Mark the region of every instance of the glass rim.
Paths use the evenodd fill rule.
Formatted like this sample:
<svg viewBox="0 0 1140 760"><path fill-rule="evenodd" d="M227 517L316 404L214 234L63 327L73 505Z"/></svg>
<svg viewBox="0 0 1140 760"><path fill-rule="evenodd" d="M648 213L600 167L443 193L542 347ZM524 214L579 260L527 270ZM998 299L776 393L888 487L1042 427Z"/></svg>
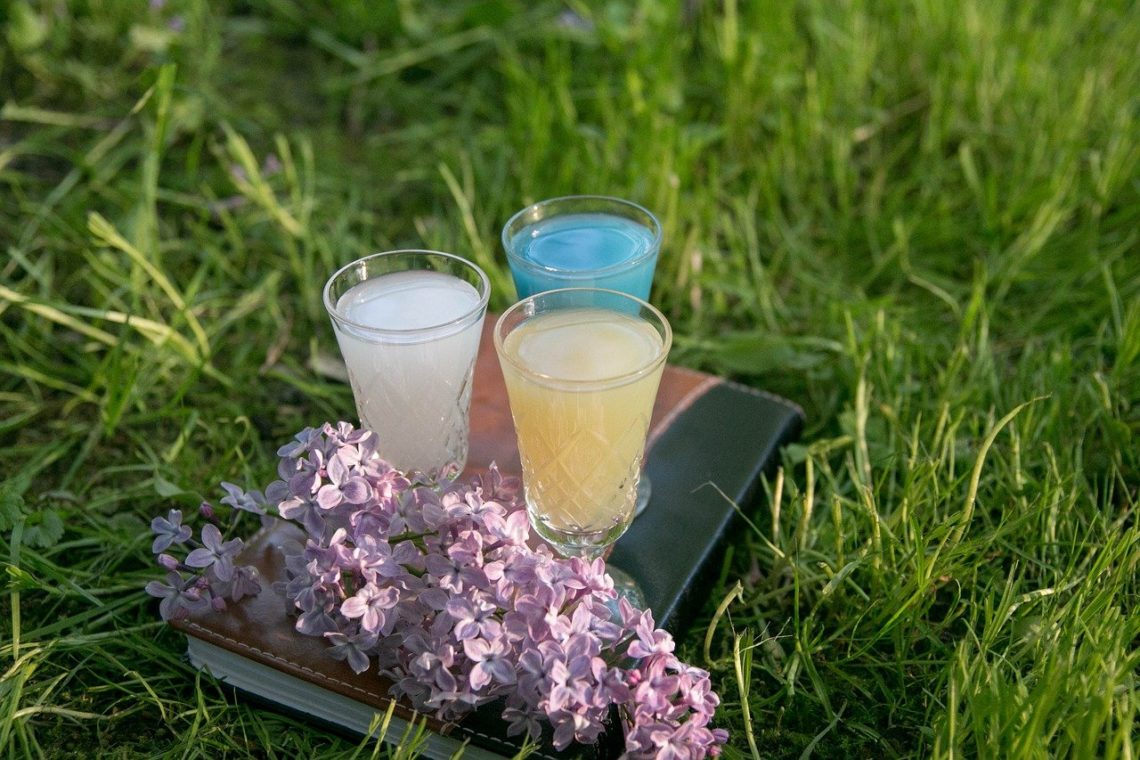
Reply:
<svg viewBox="0 0 1140 760"><path fill-rule="evenodd" d="M470 322L486 311L490 296L490 281L486 273L474 262L452 253L429 249L396 249L366 255L342 266L329 277L323 288L323 303L330 317L338 323L370 334L406 337L425 336L452 327L458 327ZM475 271L482 286L475 288L479 299L475 306L456 318L424 327L402 329L398 328L380 328L350 319L338 309L331 296L334 281L349 270L373 260L402 255L423 255L441 257L452 261ZM438 271L415 268L383 273L392 274L402 271Z"/></svg>
<svg viewBox="0 0 1140 760"><path fill-rule="evenodd" d="M601 288L561 288L541 292L520 300L503 312L497 320L493 330L494 345L498 356L523 375L530 378L569 387L610 386L624 385L648 374L666 361L672 344L672 328L664 314L656 307L646 301L621 291ZM649 311L660 323L663 329L661 350L650 361L634 370L602 378L585 380L570 379L535 371L512 358L503 348L504 338L502 331L507 319L539 299L574 293L592 293L616 296L621 300L632 302ZM578 308L589 309L606 309L602 307L586 305Z"/></svg>
<svg viewBox="0 0 1140 760"><path fill-rule="evenodd" d="M521 209L512 215L503 226L501 233L501 241L509 261L520 264L533 270L556 274L569 278L593 278L598 275L634 267L642 263L647 259L658 254L663 236L663 227L657 216L640 204L629 200L612 196L589 194L579 194L550 198L535 202ZM545 207L573 201L599 201L626 207L645 215L652 223L646 227L653 233L652 242L643 253L633 258L600 267L585 269L569 269L539 264L515 254L510 243L508 231L517 221L527 215ZM547 217L539 217L536 222Z"/></svg>

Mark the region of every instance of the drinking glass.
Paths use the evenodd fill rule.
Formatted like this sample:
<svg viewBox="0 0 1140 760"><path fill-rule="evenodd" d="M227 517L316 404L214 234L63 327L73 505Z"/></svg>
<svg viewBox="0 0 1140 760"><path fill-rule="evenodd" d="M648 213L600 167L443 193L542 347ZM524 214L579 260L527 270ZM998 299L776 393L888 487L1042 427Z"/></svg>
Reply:
<svg viewBox="0 0 1140 760"><path fill-rule="evenodd" d="M563 555L594 559L623 534L634 515L636 493L651 413L673 334L665 317L652 305L621 292L599 289L562 289L525 297L502 314L494 329L495 346L504 375L521 456L524 494L530 521L536 532Z"/></svg>
<svg viewBox="0 0 1140 760"><path fill-rule="evenodd" d="M545 291L573 287L587 287L617 290L647 302L662 238L662 226L653 214L636 203L608 196L578 195L544 200L520 210L504 225L502 240L519 299ZM638 487L636 514L640 514L648 503L651 490L649 480L642 472Z"/></svg>
<svg viewBox="0 0 1140 760"><path fill-rule="evenodd" d="M509 219L502 231L502 241L520 299L548 290L573 287L589 287L617 290L647 301L662 238L662 228L656 217L646 209L630 201L606 196L578 195L545 200L522 209Z"/></svg>
<svg viewBox="0 0 1140 760"><path fill-rule="evenodd" d="M377 435L377 453L396 468L454 477L467 460L472 374L490 291L489 279L478 266L453 254L424 250L399 250L370 255L346 265L331 276L324 288L324 304L329 314L347 370L361 424Z"/></svg>

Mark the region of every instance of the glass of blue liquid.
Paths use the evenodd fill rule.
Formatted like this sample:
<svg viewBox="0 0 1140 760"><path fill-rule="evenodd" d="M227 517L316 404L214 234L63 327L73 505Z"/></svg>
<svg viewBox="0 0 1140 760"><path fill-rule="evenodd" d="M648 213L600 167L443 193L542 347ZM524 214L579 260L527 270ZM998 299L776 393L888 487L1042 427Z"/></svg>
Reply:
<svg viewBox="0 0 1140 760"><path fill-rule="evenodd" d="M587 195L576 195L544 200L522 209L509 219L502 230L502 239L519 300L550 290L581 287L616 290L647 302L662 240L662 226L653 214L638 204L614 197ZM642 472L637 491L636 514L640 514L648 504L651 488L648 477Z"/></svg>
<svg viewBox="0 0 1140 760"><path fill-rule="evenodd" d="M643 207L626 200L602 196L569 196L539 202L519 211L504 226L502 238L519 299L550 290L572 287L586 287L616 290L647 301L662 238L662 228L655 216Z"/></svg>

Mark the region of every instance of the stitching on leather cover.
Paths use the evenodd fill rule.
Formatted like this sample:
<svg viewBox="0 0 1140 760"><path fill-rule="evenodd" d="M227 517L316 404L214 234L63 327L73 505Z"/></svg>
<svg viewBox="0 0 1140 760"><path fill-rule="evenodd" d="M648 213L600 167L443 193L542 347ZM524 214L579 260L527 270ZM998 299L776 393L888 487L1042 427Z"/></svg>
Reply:
<svg viewBox="0 0 1140 760"><path fill-rule="evenodd" d="M658 440L680 413L687 409L702 395L714 385L723 383L735 389L769 400L793 411L805 420L806 414L801 406L781 396L734 381L681 366L670 365L670 371L704 378L703 382L686 394L681 400L651 431L647 451Z"/></svg>
<svg viewBox="0 0 1140 760"><path fill-rule="evenodd" d="M208 640L210 638L223 640L242 649L252 652L274 661L289 665L312 675L321 680L337 684L373 698L389 702L393 701L391 697L378 694L355 685L326 675L301 664L217 632L193 622L184 622L186 626L202 632L207 635L200 637Z"/></svg>
<svg viewBox="0 0 1140 760"><path fill-rule="evenodd" d="M802 407L794 402L776 394L749 386L742 383L713 375L709 375L714 379L740 390L769 400L791 409L802 417L806 419L806 415ZM671 370L691 375L706 376L705 373L685 367L676 365L669 365Z"/></svg>
<svg viewBox="0 0 1140 760"><path fill-rule="evenodd" d="M798 414L802 419L806 419L806 415L802 407L795 403L781 396L734 381L725 379L723 382L739 390L761 397L779 404L792 410Z"/></svg>

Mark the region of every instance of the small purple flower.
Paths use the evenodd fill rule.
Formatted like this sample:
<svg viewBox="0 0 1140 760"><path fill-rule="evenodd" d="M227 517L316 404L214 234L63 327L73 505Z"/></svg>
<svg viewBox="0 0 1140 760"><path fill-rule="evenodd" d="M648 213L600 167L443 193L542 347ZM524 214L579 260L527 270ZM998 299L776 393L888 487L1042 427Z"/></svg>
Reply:
<svg viewBox="0 0 1140 760"><path fill-rule="evenodd" d="M439 495L430 489L419 485L392 497L395 507L389 529L395 533L422 533L442 527L448 518L440 503Z"/></svg>
<svg viewBox="0 0 1140 760"><path fill-rule="evenodd" d="M553 738L553 743L556 749L563 750L574 740L584 741L588 735L588 731L592 726L592 722L581 712L564 710L553 714L548 714L555 727ZM600 726L593 732L595 736L600 732Z"/></svg>
<svg viewBox="0 0 1140 760"><path fill-rule="evenodd" d="M564 647L566 661L570 677L577 679L583 679L592 677L592 660L601 653L601 643L589 633L589 615L578 615L584 609L580 605L574 613L575 627L580 628L580 632L572 634ZM582 621L579 625L577 621L581 616Z"/></svg>
<svg viewBox="0 0 1140 760"><path fill-rule="evenodd" d="M363 428L356 428L348 422L340 421L334 425L327 423L323 426L324 434L333 442L341 446L354 446L376 438L370 430ZM275 156L271 154L270 158L276 160Z"/></svg>
<svg viewBox="0 0 1140 760"><path fill-rule="evenodd" d="M445 590L441 588L431 586L427 586L419 590L415 596L416 601L431 611L435 612L444 611L451 598L450 594Z"/></svg>
<svg viewBox="0 0 1140 760"><path fill-rule="evenodd" d="M586 607L590 610L591 614L589 630L601 641L608 645L616 643L624 637L625 631L620 624L612 620L612 606L606 601L595 597L581 600L578 605Z"/></svg>
<svg viewBox="0 0 1140 760"><path fill-rule="evenodd" d="M676 675L668 674L665 670L663 659L659 658L651 661L648 671L643 674L642 679L634 689L634 698L641 707L655 713L666 712L672 704L672 697L677 691L679 684L679 679Z"/></svg>
<svg viewBox="0 0 1140 760"><path fill-rule="evenodd" d="M284 480L275 480L268 485L265 490L265 498L268 503L276 505L283 501L289 499L292 495L289 489L288 482Z"/></svg>
<svg viewBox="0 0 1140 760"><path fill-rule="evenodd" d="M162 599L159 609L161 618L167 621L184 619L191 613L205 608L209 604L202 597L201 591L193 581L187 582L177 572L169 572L167 576L167 584L159 581L151 581L146 584L145 591L150 595Z"/></svg>
<svg viewBox="0 0 1140 760"><path fill-rule="evenodd" d="M446 611L455 621L454 633L457 640L462 641L479 636L483 631L485 623L495 612L498 607L481 599L475 600L465 597L453 597L446 605Z"/></svg>
<svg viewBox="0 0 1140 760"><path fill-rule="evenodd" d="M294 627L297 632L310 636L322 636L327 633L336 631L337 627L336 620L324 609L318 607L300 614Z"/></svg>
<svg viewBox="0 0 1140 760"><path fill-rule="evenodd" d="M595 682L604 693L608 696L610 700L619 704L625 704L631 702L632 694L626 680L626 671L619 667L610 667L601 657L594 657L591 663L592 674Z"/></svg>
<svg viewBox="0 0 1140 760"><path fill-rule="evenodd" d="M221 503L229 505L237 509L250 512L259 515L265 515L266 497L259 491L255 490L246 492L232 483L222 482L221 486L228 494L225 498L221 499Z"/></svg>
<svg viewBox="0 0 1140 760"><path fill-rule="evenodd" d="M671 635L666 631L654 628L652 616L647 613L639 622L635 629L637 639L631 643L628 649L629 656L638 659L647 658L659 654L668 654L673 652L675 645Z"/></svg>
<svg viewBox="0 0 1140 760"><path fill-rule="evenodd" d="M606 571L605 561L599 557L591 562L576 558L574 565L579 577L584 584L584 588L590 591L599 593L607 597L611 596L614 586L613 579Z"/></svg>
<svg viewBox="0 0 1140 760"><path fill-rule="evenodd" d="M539 565L536 569L536 573L542 581L557 588L571 589L579 591L589 587L578 572L581 566L582 560L575 558L567 561L549 562Z"/></svg>
<svg viewBox="0 0 1140 760"><path fill-rule="evenodd" d="M562 659L552 659L545 663L548 671L549 689L543 700L545 710L549 713L555 713L562 712L568 704L573 704L576 694L569 670Z"/></svg>
<svg viewBox="0 0 1140 760"><path fill-rule="evenodd" d="M475 665L469 676L469 685L477 692L493 680L506 684L514 683L516 679L514 669L508 656L509 650L503 639L492 639L474 638L463 641L463 648L466 655Z"/></svg>
<svg viewBox="0 0 1140 760"><path fill-rule="evenodd" d="M506 511L503 506L493 501L484 501L476 491L468 491L464 493L453 491L444 495L442 502L445 509L453 519L466 517L481 521L487 514L503 515Z"/></svg>
<svg viewBox="0 0 1140 760"><path fill-rule="evenodd" d="M678 690L681 697L687 704L704 709L711 714L719 704L719 697L712 691L708 672L700 668L689 666L682 666L679 671L679 681Z"/></svg>
<svg viewBox="0 0 1140 760"><path fill-rule="evenodd" d="M565 600L565 591L543 583L537 577L535 582L515 598L514 611L522 615L526 622L528 635L536 641L548 639L551 633L551 626L557 624L559 616L558 612Z"/></svg>
<svg viewBox="0 0 1140 760"><path fill-rule="evenodd" d="M409 651L423 650L408 663L408 670L423 684L436 694L458 694L458 679L450 670L456 663L456 650L450 643L438 644L434 642L426 643L412 646ZM434 646L434 649L423 649L427 646Z"/></svg>
<svg viewBox="0 0 1140 760"><path fill-rule="evenodd" d="M294 440L280 447L277 451L277 456L283 459L296 459L307 455L309 451L319 447L323 441L323 434L320 428L306 427L294 436Z"/></svg>
<svg viewBox="0 0 1140 760"><path fill-rule="evenodd" d="M309 498L318 492L321 485L321 480L325 472L325 460L323 452L317 448L309 451L305 458L297 460L296 469L288 479L289 489L294 496L305 499Z"/></svg>
<svg viewBox="0 0 1140 760"><path fill-rule="evenodd" d="M467 566L452 557L434 553L430 553L424 558L425 568L431 575L440 588L444 589L454 594L463 594L470 586L480 590L489 587L490 583L484 570L479 567Z"/></svg>
<svg viewBox="0 0 1140 760"><path fill-rule="evenodd" d="M360 618L362 631L385 635L389 634L396 618L387 616L387 612L397 605L400 599L399 590L390 586L382 588L373 583L367 583L352 597L345 600L340 608L341 614L350 619Z"/></svg>
<svg viewBox="0 0 1140 760"><path fill-rule="evenodd" d="M203 546L192 551L185 560L185 564L194 568L211 568L218 579L222 581L228 581L232 579L234 572L234 566L233 559L241 550L243 543L241 539L234 539L223 543L220 530L212 524L207 524L202 531L201 537Z"/></svg>
<svg viewBox="0 0 1140 760"><path fill-rule="evenodd" d="M461 567L470 565L481 566L483 562L483 537L478 531L469 529L460 532L454 541L447 549L446 554Z"/></svg>
<svg viewBox="0 0 1140 760"><path fill-rule="evenodd" d="M535 568L539 560L526 548L520 549L510 546L505 552L499 555L500 558L485 564L484 569L486 575L492 582L501 582L505 590L516 588L526 588L536 580ZM526 515L522 509L518 511Z"/></svg>
<svg viewBox="0 0 1140 760"><path fill-rule="evenodd" d="M158 516L151 521L151 529L155 536L152 546L152 553L159 554L175 543L181 544L187 541L192 535L191 527L182 525L182 512L178 510L170 510L166 518Z"/></svg>
<svg viewBox="0 0 1140 760"><path fill-rule="evenodd" d="M525 510L516 510L504 516L490 510L483 518L487 531L493 536L503 542L517 546L523 546L529 538L530 532L529 520Z"/></svg>
<svg viewBox="0 0 1140 760"><path fill-rule="evenodd" d="M317 492L316 499L321 508L327 510L333 509L344 503L355 505L365 504L371 497L371 488L365 478L355 475L340 457L335 456L329 460L327 467L327 473L330 483L321 486Z"/></svg>
<svg viewBox="0 0 1140 760"><path fill-rule="evenodd" d="M405 574L405 569L393 556L393 551L387 542L367 534L352 548L342 545L337 548L337 559L343 570L350 570L371 581L379 577L397 577ZM338 533L343 533L343 528Z"/></svg>
<svg viewBox="0 0 1140 760"><path fill-rule="evenodd" d="M492 463L489 471L486 476L480 475L474 476L471 481L472 490L480 493L483 499L499 502L503 504L513 504L516 500L520 485L520 480L516 477L504 477L496 464Z"/></svg>
<svg viewBox="0 0 1140 760"><path fill-rule="evenodd" d="M300 523L310 535L320 536L324 530L324 516L316 501L308 497L292 497L278 503L278 513L281 518L294 521Z"/></svg>
<svg viewBox="0 0 1140 760"><path fill-rule="evenodd" d="M542 728L534 712L523 708L515 707L506 707L502 715L503 719L508 722L507 735L512 736L524 733L532 740L536 740L541 736Z"/></svg>
<svg viewBox="0 0 1140 760"><path fill-rule="evenodd" d="M255 596L261 592L260 577L256 567L250 566L237 566L234 572L228 595L231 600L235 602L241 601L245 596Z"/></svg>
<svg viewBox="0 0 1140 760"><path fill-rule="evenodd" d="M324 632L324 637L331 643L330 654L335 660L346 660L354 672L358 674L367 670L369 665L369 650L376 644L377 636L374 632L363 632L352 635L348 635L339 631Z"/></svg>

